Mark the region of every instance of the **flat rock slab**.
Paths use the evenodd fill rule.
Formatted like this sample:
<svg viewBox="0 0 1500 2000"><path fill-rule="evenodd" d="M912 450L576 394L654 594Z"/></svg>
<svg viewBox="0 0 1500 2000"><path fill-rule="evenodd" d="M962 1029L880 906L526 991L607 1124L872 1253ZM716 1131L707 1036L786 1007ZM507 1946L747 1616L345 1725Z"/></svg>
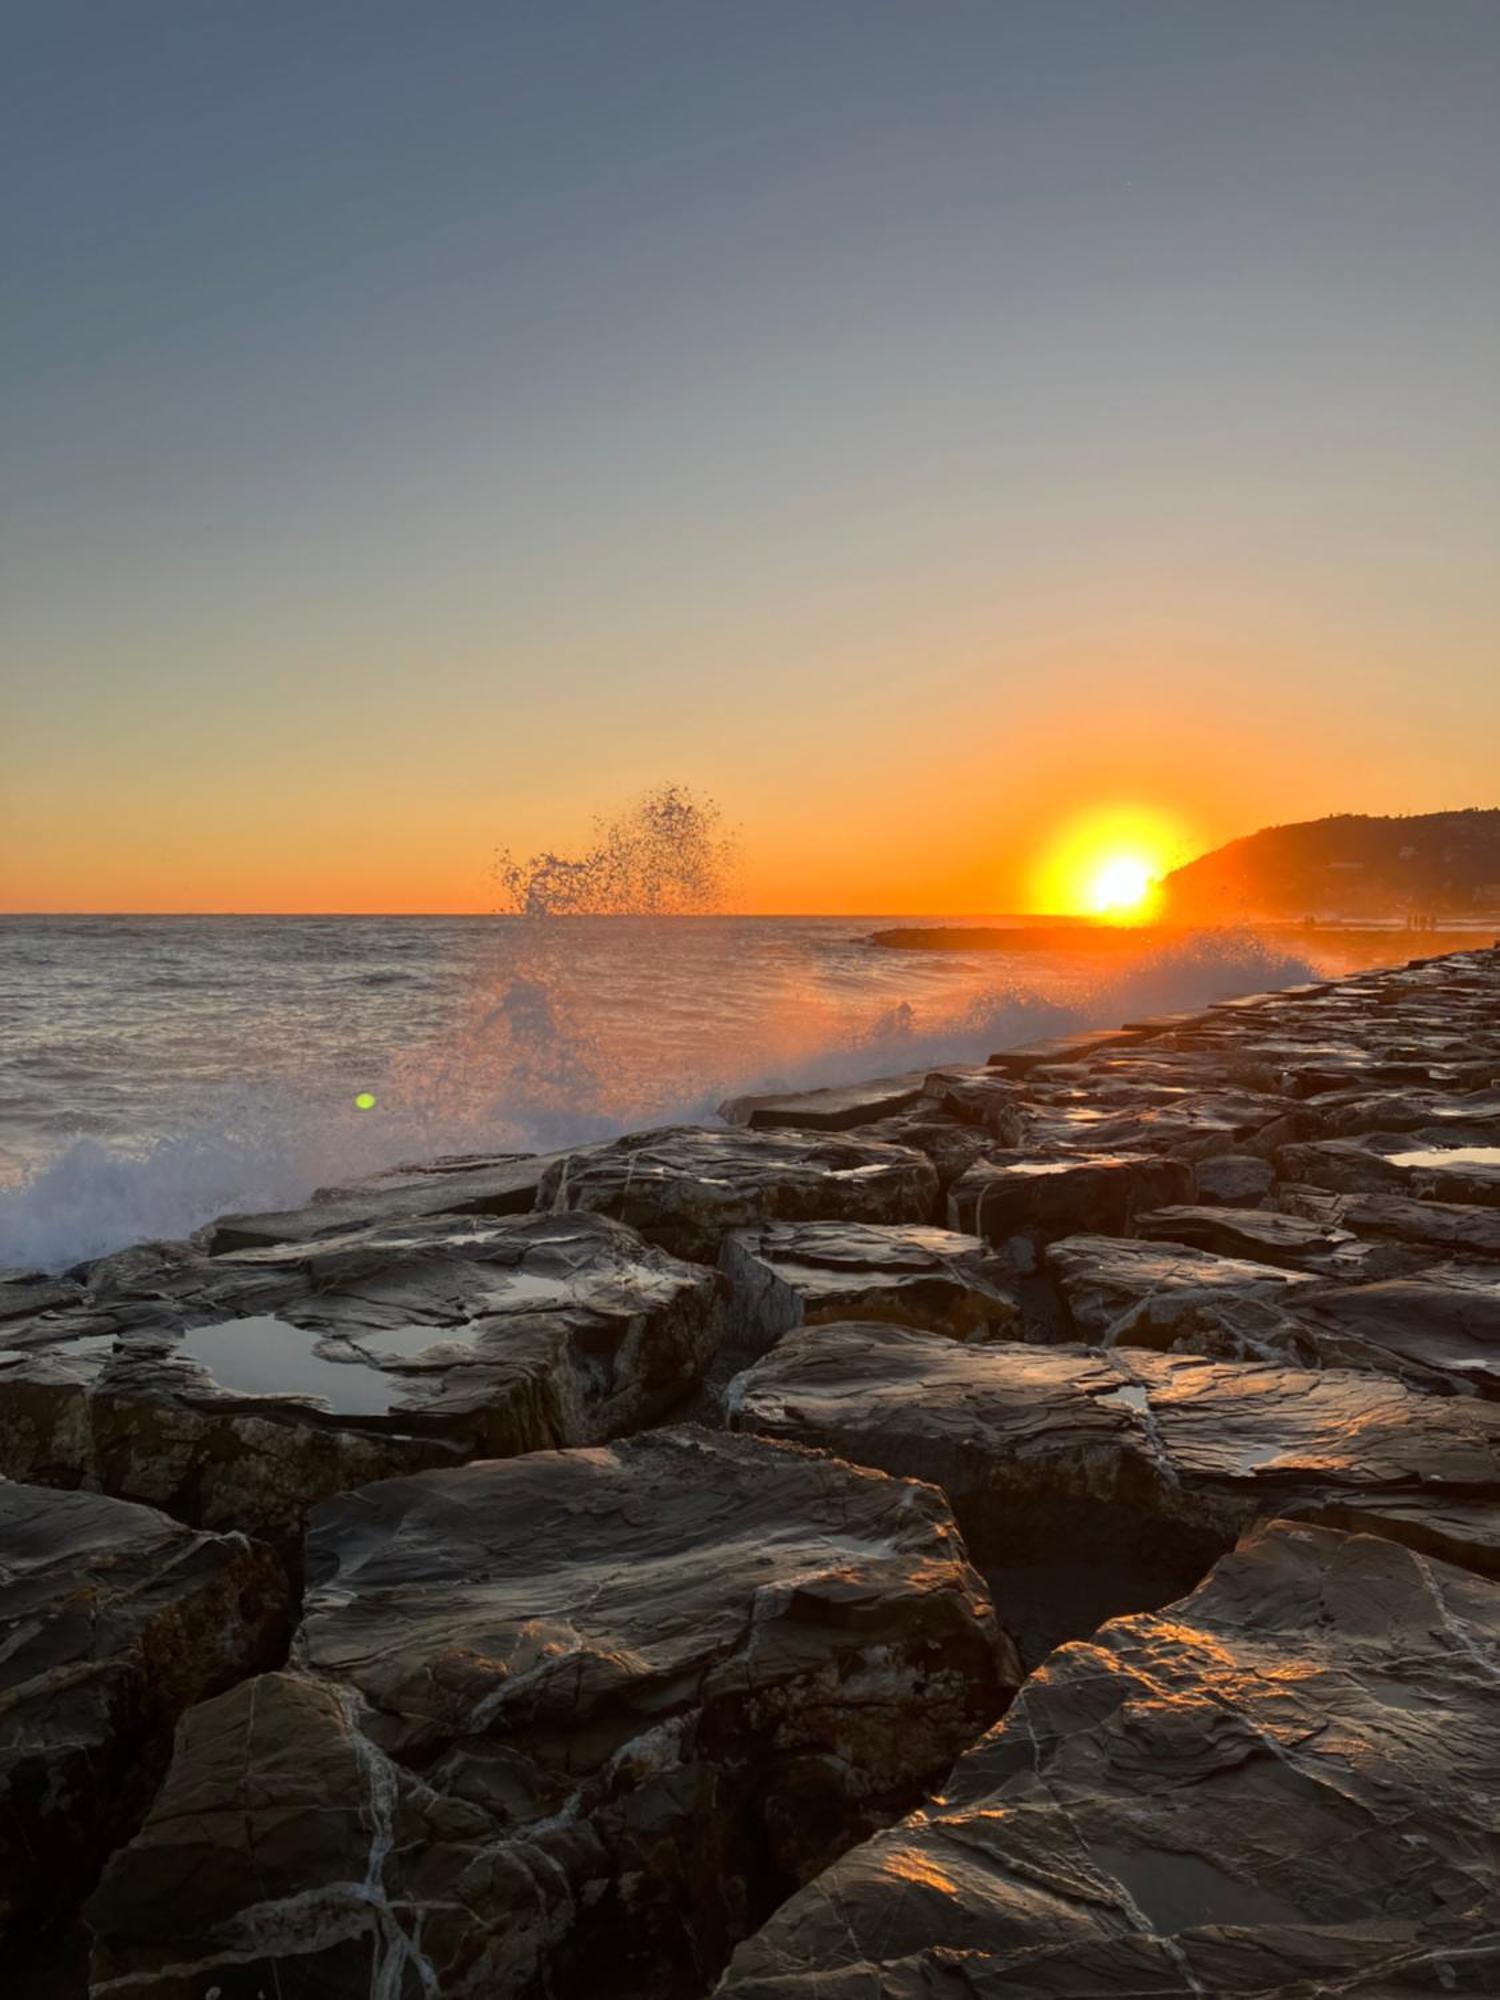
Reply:
<svg viewBox="0 0 1500 2000"><path fill-rule="evenodd" d="M356 2000L382 1996L700 1995L736 1939L851 1842L910 1807L1008 1700L1020 1671L940 1496L931 1489L757 1439L679 1430L652 1433L610 1448L549 1453L376 1485L319 1509L309 1533L310 1591L291 1666L196 1709L184 1720L169 1778L140 1836L115 1858L90 1906L96 1995L269 1992Z"/></svg>
<svg viewBox="0 0 1500 2000"><path fill-rule="evenodd" d="M1500 1394L1500 1277L1491 1266L1435 1265L1401 1277L1375 1278L1381 1247L1372 1245L1365 1283L1337 1284L1335 1262L1326 1273L1298 1272L1168 1242L1078 1236L1049 1247L1046 1258L1076 1336L1111 1346L1178 1351L1223 1360L1260 1361L1300 1368L1328 1367L1393 1375L1419 1388L1466 1396Z"/></svg>
<svg viewBox="0 0 1500 2000"><path fill-rule="evenodd" d="M1049 1245L1045 1262L1062 1295L1074 1330L1084 1340L1112 1341L1129 1337L1144 1329L1170 1329L1190 1319L1199 1303L1227 1300L1284 1301L1293 1290L1316 1282L1308 1277L1259 1260L1222 1256L1179 1243L1082 1234Z"/></svg>
<svg viewBox="0 0 1500 2000"><path fill-rule="evenodd" d="M304 1243L383 1224L390 1225L442 1214L511 1215L529 1212L536 1204L540 1182L556 1155L502 1155L494 1156L461 1156L393 1170L353 1185L321 1191L310 1203L294 1210L222 1216L203 1233L210 1254L293 1243Z"/></svg>
<svg viewBox="0 0 1500 2000"><path fill-rule="evenodd" d="M0 1479L0 1951L9 1972L28 1943L87 1892L103 1860L136 1827L166 1764L173 1724L183 1710L275 1659L285 1642L291 1614L290 1585L271 1551L242 1537L197 1534L151 1509L83 1492L62 1493Z"/></svg>
<svg viewBox="0 0 1500 2000"><path fill-rule="evenodd" d="M1105 1153L1044 1158L998 1158L976 1161L948 1190L949 1224L999 1245L1021 1235L1045 1238L1085 1231L1125 1231L1137 1211L1188 1199L1192 1186L1190 1169L1184 1163L1155 1156Z"/></svg>
<svg viewBox="0 0 1500 2000"><path fill-rule="evenodd" d="M981 2000L1209 2000L1492 1993L1500 1989L1500 1935L1495 1926L1496 1772L1500 1767L1500 1587L1381 1540L1278 1522L1223 1560L1195 1593L1160 1616L1126 1618L1055 1655L1028 1683L1004 1722L962 1759L935 1803L846 1856L740 1949L718 1992L735 2000L912 2000L951 1993Z"/></svg>
<svg viewBox="0 0 1500 2000"><path fill-rule="evenodd" d="M161 1506L199 1526L237 1526L281 1538L297 1534L307 1505L356 1483L462 1460L602 1440L652 1420L693 1392L723 1332L718 1276L672 1258L605 1217L576 1215L507 1220L472 1217L421 1219L308 1243L208 1257L180 1250L129 1252L91 1267L83 1302L0 1327L0 1472L66 1485L80 1483Z"/></svg>
<svg viewBox="0 0 1500 2000"><path fill-rule="evenodd" d="M1500 1207L1500 1144L1463 1145L1451 1143L1451 1134L1376 1135L1367 1139L1336 1139L1282 1147L1277 1158L1285 1179L1337 1192L1368 1194L1386 1193L1447 1203Z"/></svg>
<svg viewBox="0 0 1500 2000"><path fill-rule="evenodd" d="M1258 1516L1353 1500L1373 1522L1387 1497L1402 1501L1392 1532L1448 1559L1500 1576L1500 1411L1469 1399L1424 1395L1378 1375L1208 1361L1198 1356L1008 1344L969 1346L876 1323L807 1328L734 1380L728 1398L735 1426L810 1445L943 1488L972 1547L987 1560L1066 1564L1110 1558L1122 1567L1173 1542L1197 1575Z"/></svg>
<svg viewBox="0 0 1500 2000"><path fill-rule="evenodd" d="M1335 1223L1260 1209L1245 1210L1207 1204L1182 1204L1146 1212L1135 1219L1142 1239L1178 1243L1196 1249L1327 1277L1376 1279L1420 1264L1422 1259L1389 1244L1367 1242Z"/></svg>
<svg viewBox="0 0 1500 2000"><path fill-rule="evenodd" d="M724 1242L720 1265L730 1282L730 1331L735 1345L761 1352L796 1326L858 1316L929 1329L960 1340L995 1338L1020 1320L1019 1306L1006 1284L1006 1266L978 1237L929 1227L821 1224L773 1225L732 1234Z"/></svg>
<svg viewBox="0 0 1500 2000"><path fill-rule="evenodd" d="M1392 1372L1427 1374L1443 1386L1491 1398L1500 1397L1500 1271L1493 1265L1450 1264L1431 1267L1417 1276L1324 1291L1298 1316L1337 1337L1351 1337L1377 1354Z"/></svg>
<svg viewBox="0 0 1500 2000"><path fill-rule="evenodd" d="M1057 1109L1084 1104L1106 1114L1081 1141L1099 1150L1156 1153L1195 1162L1229 1153L1265 1155L1269 1135L1277 1145L1317 1135L1305 1107L1272 1093L1227 1087L1215 1065L1201 1058L1169 1064L1165 1058L1140 1058L1128 1064L1114 1064L1107 1075L1079 1078L1067 1097L1056 1098ZM1039 1108L1029 1125L1033 1143L1052 1136L1046 1112Z"/></svg>
<svg viewBox="0 0 1500 2000"><path fill-rule="evenodd" d="M809 1091L733 1098L719 1107L720 1114L728 1123L756 1130L789 1129L840 1131L867 1125L909 1109L923 1096L926 1082L925 1072L914 1072L902 1076Z"/></svg>
<svg viewBox="0 0 1500 2000"><path fill-rule="evenodd" d="M982 1128L998 1146L1015 1147L1021 1142L1025 1123L1023 1108L1014 1082L990 1069L970 1066L931 1071L925 1080L924 1097L941 1115Z"/></svg>
<svg viewBox="0 0 1500 2000"><path fill-rule="evenodd" d="M1399 1133L1431 1126L1461 1130L1465 1142L1488 1135L1492 1142L1500 1128L1500 1091L1480 1091L1456 1095L1417 1088L1404 1090L1346 1091L1324 1099L1316 1107L1319 1123L1330 1137L1377 1133Z"/></svg>
<svg viewBox="0 0 1500 2000"><path fill-rule="evenodd" d="M862 1136L823 1136L790 1132L685 1127L636 1135L556 1162L543 1178L538 1199L544 1209L608 1214L679 1257L714 1263L726 1232L775 1221L927 1222L932 1219L938 1192L937 1171L924 1153Z"/></svg>
<svg viewBox="0 0 1500 2000"><path fill-rule="evenodd" d="M1037 1070L1080 1061L1126 1047L1150 1034L1151 1024L1141 1026L1085 1031L1038 1040L1016 1048L993 1052L988 1059L988 1067L1010 1076L1025 1076Z"/></svg>
<svg viewBox="0 0 1500 2000"><path fill-rule="evenodd" d="M940 1198L945 1198L948 1188L976 1159L988 1156L996 1142L984 1127L964 1122L937 1111L936 1106L924 1098L911 1112L862 1129L867 1136L917 1150L931 1161L937 1176Z"/></svg>
<svg viewBox="0 0 1500 2000"><path fill-rule="evenodd" d="M1500 1211L1476 1205L1420 1201L1397 1195L1356 1195L1331 1196L1332 1206L1321 1211L1325 1218L1365 1236L1387 1237L1419 1247L1458 1253L1466 1257L1500 1259ZM1285 1187L1282 1200L1290 1206L1303 1191Z"/></svg>

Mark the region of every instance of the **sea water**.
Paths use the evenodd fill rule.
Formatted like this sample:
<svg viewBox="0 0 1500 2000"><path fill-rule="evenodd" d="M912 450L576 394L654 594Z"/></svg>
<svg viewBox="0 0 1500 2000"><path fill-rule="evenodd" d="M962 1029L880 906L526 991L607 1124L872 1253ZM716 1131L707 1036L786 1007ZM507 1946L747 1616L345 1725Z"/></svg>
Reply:
<svg viewBox="0 0 1500 2000"><path fill-rule="evenodd" d="M1293 982L1322 967L1247 936L1210 936L1104 966L1086 953L902 952L871 946L867 937L892 917L21 917L0 919L0 1268L53 1269L144 1239L180 1237L225 1210L287 1206L326 1186L403 1161L471 1151L549 1148L680 1119L708 1119L726 1094L763 1087L802 1086L983 1056L1033 1038Z"/></svg>

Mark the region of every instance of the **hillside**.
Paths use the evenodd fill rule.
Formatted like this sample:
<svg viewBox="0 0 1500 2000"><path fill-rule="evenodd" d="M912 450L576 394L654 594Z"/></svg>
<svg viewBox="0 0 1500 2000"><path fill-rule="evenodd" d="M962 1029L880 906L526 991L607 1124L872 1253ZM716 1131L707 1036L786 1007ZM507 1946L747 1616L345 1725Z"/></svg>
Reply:
<svg viewBox="0 0 1500 2000"><path fill-rule="evenodd" d="M1472 810L1389 817L1346 815L1270 828L1231 842L1165 877L1162 914L1167 920L1218 921L1252 918L1443 916L1480 916L1500 912L1500 810Z"/></svg>

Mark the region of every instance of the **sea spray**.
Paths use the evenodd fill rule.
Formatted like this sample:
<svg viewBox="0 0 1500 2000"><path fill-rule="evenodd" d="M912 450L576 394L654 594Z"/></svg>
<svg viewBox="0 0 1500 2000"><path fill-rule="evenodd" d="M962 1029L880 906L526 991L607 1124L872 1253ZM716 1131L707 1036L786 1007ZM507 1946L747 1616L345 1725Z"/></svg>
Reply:
<svg viewBox="0 0 1500 2000"><path fill-rule="evenodd" d="M1048 966L1037 965L1038 983L1011 982L894 1004L871 993L803 993L789 976L755 980L745 924L730 924L711 951L695 948L677 1004L650 1018L605 1019L575 975L557 991L527 977L460 1009L450 1031L393 1051L376 1083L378 1110L361 1114L351 1094L312 1096L282 1087L219 1091L213 1112L136 1146L80 1138L0 1196L0 1267L57 1269L135 1241L181 1237L226 1210L294 1205L318 1189L406 1160L472 1151L548 1149L659 1123L710 1120L722 1098L750 1090L799 1087L984 1057L997 1047L1158 1011L1174 1011L1304 978L1310 969L1249 939L1184 941L1082 991L1060 978L1066 997L1048 990ZM611 956L652 962L657 993L671 993L672 937L657 923L625 926ZM563 920L555 950L562 967L586 942ZM734 991L736 977L756 991Z"/></svg>

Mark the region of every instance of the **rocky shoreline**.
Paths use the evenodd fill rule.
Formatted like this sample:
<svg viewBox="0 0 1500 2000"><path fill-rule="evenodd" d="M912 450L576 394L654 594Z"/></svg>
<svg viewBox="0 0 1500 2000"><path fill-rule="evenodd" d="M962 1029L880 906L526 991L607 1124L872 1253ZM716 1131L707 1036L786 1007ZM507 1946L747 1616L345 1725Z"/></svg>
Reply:
<svg viewBox="0 0 1500 2000"><path fill-rule="evenodd" d="M724 1128L658 1131L557 1156L437 1160L58 1275L0 1275L0 1955L10 1992L126 2000L413 2000L433 1994L530 2000L930 2000L936 1996L1386 1996L1500 1991L1500 950L1473 950L994 1055L989 1063L726 1105Z"/></svg>

